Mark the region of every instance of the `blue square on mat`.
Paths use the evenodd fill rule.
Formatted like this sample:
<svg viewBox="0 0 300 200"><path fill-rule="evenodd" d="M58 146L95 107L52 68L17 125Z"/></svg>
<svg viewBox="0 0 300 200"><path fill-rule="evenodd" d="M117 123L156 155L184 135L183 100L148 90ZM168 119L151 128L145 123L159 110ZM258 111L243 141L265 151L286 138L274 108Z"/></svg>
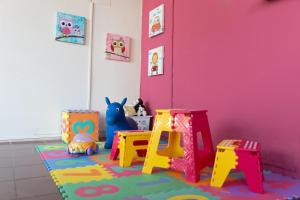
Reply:
<svg viewBox="0 0 300 200"><path fill-rule="evenodd" d="M91 165L93 165L98 164L87 156L81 156L83 157L71 158L58 159L50 160L44 160L44 162L46 166L48 169L49 170L63 169L70 168L81 167Z"/></svg>

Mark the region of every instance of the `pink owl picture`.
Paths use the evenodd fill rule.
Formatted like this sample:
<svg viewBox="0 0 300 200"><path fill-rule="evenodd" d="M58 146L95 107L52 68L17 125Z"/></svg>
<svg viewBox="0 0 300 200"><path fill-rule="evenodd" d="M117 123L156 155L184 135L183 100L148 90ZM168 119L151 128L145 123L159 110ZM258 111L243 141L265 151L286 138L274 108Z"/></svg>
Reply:
<svg viewBox="0 0 300 200"><path fill-rule="evenodd" d="M108 33L107 35L106 44L106 52L105 50L106 55L106 59L113 60L123 61L128 62L130 61L130 37L126 36L123 36L115 34Z"/></svg>
<svg viewBox="0 0 300 200"><path fill-rule="evenodd" d="M77 16L60 12L58 12L57 15L56 34L56 38L55 38L57 41L73 43L80 44L84 44L85 40L85 18L80 16Z"/></svg>

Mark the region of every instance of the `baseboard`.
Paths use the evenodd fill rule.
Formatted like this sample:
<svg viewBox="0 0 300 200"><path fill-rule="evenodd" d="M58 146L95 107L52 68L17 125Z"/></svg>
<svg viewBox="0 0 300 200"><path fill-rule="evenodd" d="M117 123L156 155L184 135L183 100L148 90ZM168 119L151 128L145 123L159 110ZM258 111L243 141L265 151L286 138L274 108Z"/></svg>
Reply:
<svg viewBox="0 0 300 200"><path fill-rule="evenodd" d="M8 139L0 139L0 144L3 143L24 142L44 141L46 140L48 141L55 140L53 141L57 140L61 140L61 136L52 136L50 137L44 137L28 138L24 138Z"/></svg>
<svg viewBox="0 0 300 200"><path fill-rule="evenodd" d="M61 140L61 135L53 134L44 134L38 133L40 134L36 134L32 137L28 138L11 138L5 139L7 138L1 138L0 136L0 144L3 143L21 142L42 141ZM105 131L101 130L99 134L100 141L106 140L105 139Z"/></svg>

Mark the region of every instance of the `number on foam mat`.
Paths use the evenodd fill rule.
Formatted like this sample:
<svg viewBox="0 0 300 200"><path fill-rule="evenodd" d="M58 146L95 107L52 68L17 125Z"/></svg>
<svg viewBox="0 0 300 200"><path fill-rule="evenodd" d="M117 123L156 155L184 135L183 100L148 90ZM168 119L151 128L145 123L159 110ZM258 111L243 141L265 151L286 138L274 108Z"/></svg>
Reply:
<svg viewBox="0 0 300 200"><path fill-rule="evenodd" d="M75 192L77 196L88 198L98 197L107 194L111 194L115 193L119 191L119 188L117 186L113 185L99 185L101 186L96 186L84 187L78 188Z"/></svg>

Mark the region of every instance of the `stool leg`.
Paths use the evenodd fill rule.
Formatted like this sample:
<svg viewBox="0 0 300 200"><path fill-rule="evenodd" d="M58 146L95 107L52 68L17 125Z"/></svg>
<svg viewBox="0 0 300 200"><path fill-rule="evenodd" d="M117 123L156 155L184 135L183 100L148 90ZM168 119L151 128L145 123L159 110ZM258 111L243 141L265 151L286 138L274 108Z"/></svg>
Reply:
<svg viewBox="0 0 300 200"><path fill-rule="evenodd" d="M132 138L128 137L124 137L121 139L120 148L120 166L123 167L127 167L131 166L132 161L136 154L136 151L133 145L134 140Z"/></svg>
<svg viewBox="0 0 300 200"><path fill-rule="evenodd" d="M213 167L215 158L215 151L214 151L212 139L209 125L208 118L206 112L199 112L195 111L197 112L192 112L193 116L192 118L193 130L194 132L199 133L198 136L202 138L203 148L203 149L199 151L200 154L200 151L202 155L198 161L197 159L199 169L201 169L204 167L209 166Z"/></svg>
<svg viewBox="0 0 300 200"><path fill-rule="evenodd" d="M243 171L248 185L250 190L254 192L260 193L264 193L263 186L263 173L262 171L260 158L258 152L243 151L237 150L237 154L239 158L238 169L242 170Z"/></svg>
<svg viewBox="0 0 300 200"><path fill-rule="evenodd" d="M191 122L191 117L183 114L177 114L175 118L175 124L176 130L181 132L182 136L184 151L184 169L185 175L187 180L191 182L197 182L200 178L200 172L197 168L196 155L198 151L197 140L197 132L193 132L193 125ZM177 146L181 147L180 146L180 137L177 139L179 140ZM180 149L175 149L179 151L180 153Z"/></svg>
<svg viewBox="0 0 300 200"><path fill-rule="evenodd" d="M110 159L112 160L116 160L119 154L119 146L118 148L119 144L119 137L116 133L113 140L113 142L112 149L110 155Z"/></svg>
<svg viewBox="0 0 300 200"><path fill-rule="evenodd" d="M163 168L169 168L170 166L169 161L170 163L170 161L169 157L165 156L157 155L157 152L159 144L162 131L160 130L155 130L157 131L153 131L148 145L147 152L143 168L142 173L151 174L154 166L160 167Z"/></svg>
<svg viewBox="0 0 300 200"><path fill-rule="evenodd" d="M256 176L253 175L253 172L249 171L250 170L245 170L244 172L246 179L247 185L248 183L249 188L251 191L259 193L263 193L264 192L263 187L263 177L262 173L260 173L258 172ZM259 172L259 167L255 170Z"/></svg>
<svg viewBox="0 0 300 200"><path fill-rule="evenodd" d="M236 168L237 164L236 159L237 161L237 157L234 151L235 150L225 149L218 149L217 154L215 160L213 172L211 180L211 186L218 187L222 187L223 183L224 183L231 170Z"/></svg>
<svg viewBox="0 0 300 200"><path fill-rule="evenodd" d="M183 171L185 174L186 179L191 182L197 182L200 178L200 172L197 168L197 163L195 162L196 146L194 145L195 139L195 135L193 136L191 131L188 129L183 132L182 131L183 136L184 156L184 158L172 158L171 161L171 169L173 169L179 171Z"/></svg>
<svg viewBox="0 0 300 200"><path fill-rule="evenodd" d="M188 181L195 182L199 181L200 177L200 171L198 170L197 169L196 154L198 151L197 145L196 141L197 141L196 133L194 134L190 129L185 132L183 132L184 146L185 156L185 161L187 162L185 174Z"/></svg>
<svg viewBox="0 0 300 200"><path fill-rule="evenodd" d="M154 159L156 152L158 148L159 142L160 142L161 132L154 132L154 130L150 138L149 144L147 149L147 153L144 164L142 171L142 173L151 174L152 172L154 162L153 158Z"/></svg>

